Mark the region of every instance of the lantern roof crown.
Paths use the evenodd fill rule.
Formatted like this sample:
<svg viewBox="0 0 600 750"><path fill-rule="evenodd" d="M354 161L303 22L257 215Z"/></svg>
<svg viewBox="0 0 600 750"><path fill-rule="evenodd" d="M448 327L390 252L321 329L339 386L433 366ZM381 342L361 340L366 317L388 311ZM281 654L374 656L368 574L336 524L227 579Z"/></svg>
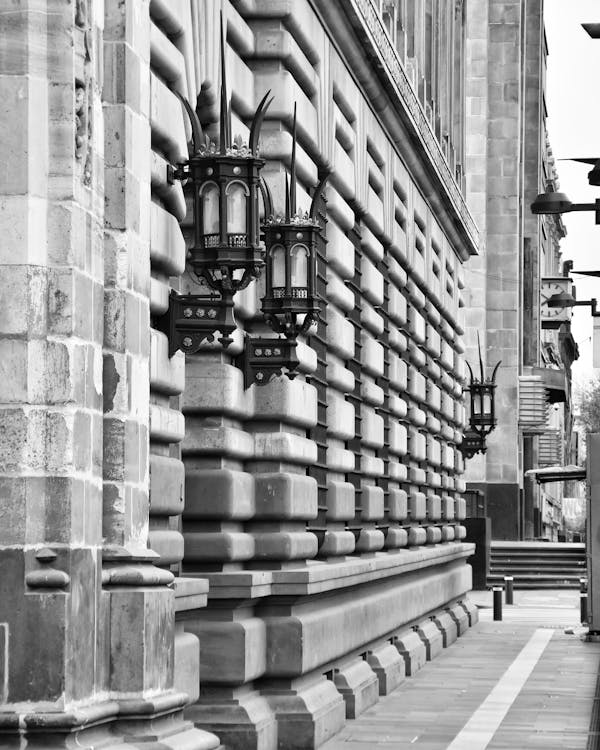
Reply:
<svg viewBox="0 0 600 750"><path fill-rule="evenodd" d="M263 121L267 110L275 97L269 99L270 89L265 95L260 102L253 116L247 144L240 134L232 138L231 111L231 102L228 97L227 86L225 54L225 39L222 10L220 17L220 61L221 75L219 129L219 144L212 140L209 135L204 133L198 116L196 112L185 98L176 92L183 104L189 117L192 130L192 156L222 156L242 158L257 158L259 153L258 142Z"/></svg>
<svg viewBox="0 0 600 750"><path fill-rule="evenodd" d="M328 178L328 174L320 181L316 188L308 211L303 211L297 207L296 193L297 189L296 164L297 130L296 126L297 116L297 106L294 102L294 108L292 126L292 150L289 174L286 171L285 192L285 214L274 214L271 192L265 181L261 180L261 187L265 204L266 226L278 225L301 226L319 226L317 215L317 208L319 197Z"/></svg>
<svg viewBox="0 0 600 750"><path fill-rule="evenodd" d="M475 377L472 369L468 361L466 363L470 376L470 384L473 385L483 384L490 385L495 385L495 381L498 369L502 361L498 361L493 370L491 378L486 382L480 344L479 332L477 335L480 372L480 378L479 380Z"/></svg>

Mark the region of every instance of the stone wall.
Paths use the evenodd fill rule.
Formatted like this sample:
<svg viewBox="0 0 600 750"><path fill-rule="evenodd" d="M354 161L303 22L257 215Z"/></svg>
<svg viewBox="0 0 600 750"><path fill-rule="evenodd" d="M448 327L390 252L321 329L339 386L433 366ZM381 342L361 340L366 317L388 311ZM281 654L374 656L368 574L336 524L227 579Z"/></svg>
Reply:
<svg viewBox="0 0 600 750"><path fill-rule="evenodd" d="M182 437L183 417L164 403L183 388L183 361L169 361L150 329L151 300L156 297L153 277L161 269L173 277L183 271L183 241L176 221L186 213L180 194L178 218L152 200L158 156L153 153L161 100L151 84L150 4L145 0L67 3L52 1L3 5L1 46L2 158L7 167L0 181L2 231L0 345L3 354L0 393L0 630L2 637L0 668L0 743L3 747L138 746L146 743L148 730L167 747L216 748L219 740L182 719L183 707L198 694L198 641L175 622L175 614L205 605L207 585L203 579L175 579L168 567L181 560L182 536L169 528L169 519L182 511L182 469L170 445ZM186 142L181 114L176 110L180 136L168 156L170 161L185 156ZM150 471L152 475L152 511L149 515ZM149 439L158 460L149 456Z"/></svg>
<svg viewBox="0 0 600 750"><path fill-rule="evenodd" d="M1 38L4 173L0 180L2 229L0 411L0 553L2 557L0 616L0 660L0 730L12 746L142 746L150 732L163 747L217 748L220 740L232 748L315 747L422 663L421 648L435 653L448 619L466 617L453 607L470 587L469 546L464 540L463 461L457 448L464 424L463 263L478 250L478 233L461 191L462 176L429 99L385 29L379 3L288 0L189 1L142 0L64 3L48 0L12 6L2 14L11 31ZM247 121L267 88L276 96L263 129L264 172L281 211L285 167L289 164L291 115L297 102L299 201L305 207L321 175L332 173L320 206L319 286L324 300L323 321L299 346L300 376L245 389L238 361L246 337L266 331L260 312L261 282L252 285L235 299L239 328L227 353L210 342L195 356L171 356L159 322L171 288L198 290L185 269L186 238L192 220L182 185L168 179L168 166L186 160L189 132L176 91L196 103L204 125L217 121L218 19L224 9L234 131L247 135Z"/></svg>
<svg viewBox="0 0 600 750"><path fill-rule="evenodd" d="M246 336L268 333L260 313L262 281L237 296L235 313L241 330L226 355L211 343L187 360L183 407L187 428L182 448L187 482L183 523L185 575L209 578L209 608L185 616L184 629L199 636L201 647L201 695L186 715L233 748L271 748L277 734L281 747L315 747L377 698L377 673L394 675L400 650L388 648L437 608L461 597L470 585L470 570L464 563L472 548L461 541L464 536L463 463L457 447L464 422L462 317L463 263L477 248L477 235L442 145L382 26L374 3L292 2L274 4L260 1L227 5L227 73L235 132L246 134L245 122L268 88L275 97L263 127L260 152L268 161L263 173L274 194L277 211L283 211L283 185L291 151L290 130L294 101L298 109L299 201L304 208L324 171L332 171L320 214L325 228L317 264L324 304L323 322L299 346L300 376L246 389L235 359ZM218 86L216 58L206 70L200 106ZM377 55L385 62L381 76L374 71Z"/></svg>

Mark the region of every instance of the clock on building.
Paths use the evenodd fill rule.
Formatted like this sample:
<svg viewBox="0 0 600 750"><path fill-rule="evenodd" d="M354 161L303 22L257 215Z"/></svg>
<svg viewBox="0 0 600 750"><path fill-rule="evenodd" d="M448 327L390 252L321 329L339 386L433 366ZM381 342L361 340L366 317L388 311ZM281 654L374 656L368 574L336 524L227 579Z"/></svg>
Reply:
<svg viewBox="0 0 600 750"><path fill-rule="evenodd" d="M540 306L541 324L543 329L558 329L562 324L571 320L572 311L572 307L552 307L547 304L549 299L555 295L563 293L572 294L572 279L565 277L545 277L541 279L540 296Z"/></svg>

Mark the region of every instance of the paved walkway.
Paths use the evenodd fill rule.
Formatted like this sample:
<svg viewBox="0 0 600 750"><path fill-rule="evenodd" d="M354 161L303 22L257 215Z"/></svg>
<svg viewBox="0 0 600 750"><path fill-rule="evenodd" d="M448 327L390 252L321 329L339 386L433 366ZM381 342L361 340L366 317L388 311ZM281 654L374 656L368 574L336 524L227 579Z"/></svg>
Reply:
<svg viewBox="0 0 600 750"><path fill-rule="evenodd" d="M579 593L575 591L515 591L515 606L504 606L503 622L493 622L491 592L472 592L470 599L480 607L480 622L431 662L355 720L349 722L339 734L323 746L322 750L537 750L595 750L600 747L599 737L590 728L593 712L600 709L600 694L595 701L600 664L600 643L587 643L582 638L583 631L579 626ZM574 626L576 633L566 634L565 629Z"/></svg>

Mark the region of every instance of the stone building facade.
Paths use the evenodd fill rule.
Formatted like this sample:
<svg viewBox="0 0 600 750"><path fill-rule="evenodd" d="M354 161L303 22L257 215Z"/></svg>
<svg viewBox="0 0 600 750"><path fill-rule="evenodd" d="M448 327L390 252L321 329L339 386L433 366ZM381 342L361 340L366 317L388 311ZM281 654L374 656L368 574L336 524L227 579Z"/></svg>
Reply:
<svg viewBox="0 0 600 750"><path fill-rule="evenodd" d="M466 358L476 362L478 335L490 369L501 360L497 378L496 403L497 427L487 440L487 452L468 461L466 476L469 488L485 491L493 538L514 540L549 536L549 527L542 520L549 496L554 499L550 537L556 540L560 526L560 485L544 493L527 471L552 464L561 464L569 457L572 429L570 367L578 352L569 329L569 312L548 309L546 298L567 283L561 261L559 242L565 231L561 218L534 216L528 207L539 193L559 185L546 130L545 80L547 48L543 20L543 0L491 0L473 4L467 20L466 124L466 197L484 239L479 256L468 264L466 272Z"/></svg>
<svg viewBox="0 0 600 750"><path fill-rule="evenodd" d="M468 125L477 115L468 87L470 8L460 0L222 0L25 0L2 4L0 71L3 172L0 181L0 299L0 747L213 748L314 748L454 640L477 615L467 603L472 545L465 543L463 461L458 449L464 424L463 264L478 251L479 237L464 191L481 214L476 181L464 171L474 147ZM267 89L275 96L262 129L263 174L280 210L291 149L291 116L298 106L298 203L304 208L321 176L331 175L319 209L323 232L317 265L324 320L299 343L300 375L246 388L237 359L252 336L266 331L260 308L264 277L236 296L237 331L227 352L215 341L193 355L173 354L161 325L172 289L198 293L186 265L186 242L192 222L188 193L168 168L187 161L190 130L177 93L192 102L205 129L218 134L219 13L223 11L233 130L247 139L249 119Z"/></svg>

